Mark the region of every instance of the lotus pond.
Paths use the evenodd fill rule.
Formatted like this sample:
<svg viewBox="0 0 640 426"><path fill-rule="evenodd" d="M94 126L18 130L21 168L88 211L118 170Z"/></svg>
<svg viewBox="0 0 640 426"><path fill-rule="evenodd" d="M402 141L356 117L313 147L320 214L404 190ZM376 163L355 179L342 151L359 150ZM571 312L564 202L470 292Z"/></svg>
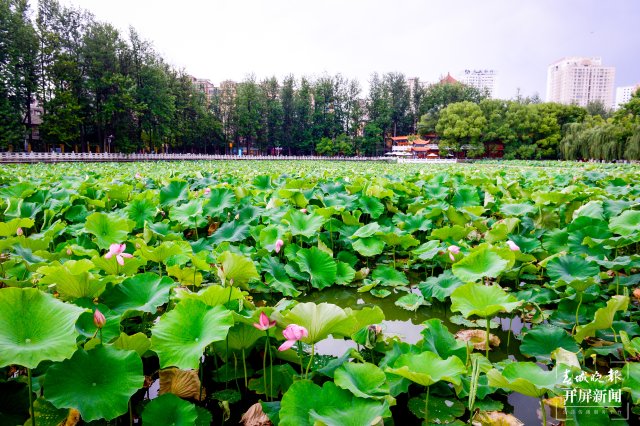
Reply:
<svg viewBox="0 0 640 426"><path fill-rule="evenodd" d="M0 425L183 425L238 424L297 426L311 425L476 424L480 425L551 424L635 424L640 414L640 167L548 162L537 168L522 163L439 165L284 162L211 162L2 166L0 173Z"/></svg>

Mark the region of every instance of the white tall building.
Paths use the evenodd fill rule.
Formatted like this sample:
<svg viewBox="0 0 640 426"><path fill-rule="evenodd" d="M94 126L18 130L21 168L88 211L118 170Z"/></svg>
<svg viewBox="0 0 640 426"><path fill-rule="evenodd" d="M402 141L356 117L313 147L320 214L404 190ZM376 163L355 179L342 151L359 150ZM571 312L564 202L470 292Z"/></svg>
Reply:
<svg viewBox="0 0 640 426"><path fill-rule="evenodd" d="M620 87L616 88L616 97L614 109L618 109L622 104L626 104L631 98L632 94L639 90L640 90L640 83L632 86L628 86Z"/></svg>
<svg viewBox="0 0 640 426"><path fill-rule="evenodd" d="M476 88L484 93L486 92L490 98L494 98L497 72L494 70L470 70L468 69L461 72L456 76L458 81L462 83Z"/></svg>
<svg viewBox="0 0 640 426"><path fill-rule="evenodd" d="M565 57L548 66L547 89L547 101L584 106L592 102L599 101L606 107L610 108L614 106L613 94L615 71L615 67L602 66L602 60L598 57Z"/></svg>

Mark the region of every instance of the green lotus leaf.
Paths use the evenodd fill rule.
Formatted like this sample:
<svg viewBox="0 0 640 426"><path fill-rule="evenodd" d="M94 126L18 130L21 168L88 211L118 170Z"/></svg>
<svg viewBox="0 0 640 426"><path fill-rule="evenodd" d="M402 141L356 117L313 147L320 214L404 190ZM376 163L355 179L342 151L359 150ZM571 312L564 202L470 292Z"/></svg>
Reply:
<svg viewBox="0 0 640 426"><path fill-rule="evenodd" d="M230 351L237 351L248 350L252 348L258 340L265 337L265 332L256 328L252 324L248 324L243 322L237 322L229 330L228 335L226 340L213 344L217 352L226 356L227 344ZM253 322L258 323L258 318Z"/></svg>
<svg viewBox="0 0 640 426"><path fill-rule="evenodd" d="M515 243L520 249L522 253L530 253L535 250L539 248L541 244L538 238L529 238L521 235L509 234L509 239Z"/></svg>
<svg viewBox="0 0 640 426"><path fill-rule="evenodd" d="M124 209L127 213L128 218L135 223L134 229L144 228L145 222L152 222L158 211L157 203L148 198L137 198L130 201Z"/></svg>
<svg viewBox="0 0 640 426"><path fill-rule="evenodd" d="M113 347L121 350L134 351L140 356L144 355L151 346L151 342L149 338L143 333L137 333L133 335L128 335L122 332L118 338L112 343Z"/></svg>
<svg viewBox="0 0 640 426"><path fill-rule="evenodd" d="M17 228L25 228L23 229L31 228L34 224L34 220L29 218L16 218L6 222L0 222L0 237L11 237L16 236Z"/></svg>
<svg viewBox="0 0 640 426"><path fill-rule="evenodd" d="M44 293L36 289L5 288L0 290L0 353L0 367L15 364L28 368L36 368L40 362L47 360L58 361L71 357L76 348L76 338L75 323L84 310L78 307L58 301L50 295Z"/></svg>
<svg viewBox="0 0 640 426"><path fill-rule="evenodd" d="M426 351L418 354L401 354L393 364L393 368L386 367L386 372L404 377L422 386L429 386L440 381L446 381L456 385L460 385L460 376L467 372L466 368L460 359L455 355L443 360L436 354L432 352Z"/></svg>
<svg viewBox="0 0 640 426"><path fill-rule="evenodd" d="M425 414L428 414L428 419L430 424L442 424L451 425L456 419L464 414L465 410L464 404L454 397L448 398L441 397L434 395L429 395L427 408L429 412L425 413L425 400L426 396L423 394L418 397L411 398L408 402L407 406L412 413L417 417L421 419L425 419Z"/></svg>
<svg viewBox="0 0 640 426"><path fill-rule="evenodd" d="M182 426L195 425L198 418L198 412L194 404L184 400L171 393L166 393L150 401L145 407L141 414L142 420L144 424L163 426Z"/></svg>
<svg viewBox="0 0 640 426"><path fill-rule="evenodd" d="M58 408L77 408L85 422L100 419L110 420L127 412L130 397L143 386L144 378L141 359L136 352L119 350L105 346L100 345L89 351L78 349L71 358L60 363L52 365L47 371L45 381L45 398Z"/></svg>
<svg viewBox="0 0 640 426"><path fill-rule="evenodd" d="M559 348L563 348L571 352L578 352L580 348L572 337L562 328L546 324L540 324L527 331L522 340L520 351L523 355L535 357L539 361L550 361L552 352Z"/></svg>
<svg viewBox="0 0 640 426"><path fill-rule="evenodd" d="M380 284L386 286L405 286L409 284L409 282L404 273L395 269L391 266L384 265L380 265L373 271L372 275L372 279L380 281Z"/></svg>
<svg viewBox="0 0 640 426"><path fill-rule="evenodd" d="M249 226L238 221L231 221L223 224L215 233L211 235L210 240L213 244L220 244L224 242L235 242L242 241L249 236Z"/></svg>
<svg viewBox="0 0 640 426"><path fill-rule="evenodd" d="M427 306L431 304L426 301L422 295L413 293L409 293L402 296L396 300L394 304L406 310L411 311L415 311L421 306Z"/></svg>
<svg viewBox="0 0 640 426"><path fill-rule="evenodd" d="M452 294L455 289L464 284L448 269L443 272L443 273L436 277L430 277L425 281L420 283L418 287L425 299L430 299L434 297L443 303Z"/></svg>
<svg viewBox="0 0 640 426"><path fill-rule="evenodd" d="M75 301L75 304L87 310L81 314L76 323L76 329L80 335L88 339L95 338L98 333L98 329L95 324L94 317L95 310L99 310L105 316L106 322L101 331L102 338L104 342L108 342L116 338L120 335L120 323L122 318L120 314L112 311L104 304L95 305L91 299L86 298ZM85 347L86 351L90 348ZM96 341L100 342L97 338Z"/></svg>
<svg viewBox="0 0 640 426"><path fill-rule="evenodd" d="M363 238L367 238L372 236L379 232L380 232L380 226L377 222L373 222L359 228L349 239Z"/></svg>
<svg viewBox="0 0 640 426"><path fill-rule="evenodd" d="M70 413L70 409L59 409L54 406L50 402L40 396L34 402L35 421L38 426L57 426L64 425ZM24 423L25 426L29 426L33 423L31 418ZM21 423L17 420L13 423L6 423L6 425L17 425ZM11 419L2 419L6 421Z"/></svg>
<svg viewBox="0 0 640 426"><path fill-rule="evenodd" d="M260 244L260 246L271 252L275 250L276 246L276 242L283 237L283 233L280 227L273 225L269 225L260 230L259 236L258 240Z"/></svg>
<svg viewBox="0 0 640 426"><path fill-rule="evenodd" d="M202 214L202 205L201 200L195 199L188 202L171 208L169 216L171 220L175 221L187 228L194 227L200 227L206 225L206 219Z"/></svg>
<svg viewBox="0 0 640 426"><path fill-rule="evenodd" d="M480 204L480 200L477 188L464 186L462 187L458 187L453 196L452 201L452 205L458 209L467 206L477 206Z"/></svg>
<svg viewBox="0 0 640 426"><path fill-rule="evenodd" d="M222 282L228 284L233 280L233 285L245 288L250 280L255 279L259 279L260 277L252 260L248 257L227 251L226 251L218 257L218 261L221 265L218 269L218 275Z"/></svg>
<svg viewBox="0 0 640 426"><path fill-rule="evenodd" d="M608 329L612 327L616 312L621 311L626 311L629 303L629 296L616 295L611 297L607 302L606 306L598 309L595 313L593 321L587 324L583 325L577 327L574 337L578 343L581 343L585 338L594 336L597 330Z"/></svg>
<svg viewBox="0 0 640 426"><path fill-rule="evenodd" d="M374 324L379 324L383 322L385 318L384 313L380 307L376 305L371 307L367 306L360 309L345 308L344 310L349 320L343 322L341 329L338 332L339 335L347 336L351 336L360 330L364 327Z"/></svg>
<svg viewBox="0 0 640 426"><path fill-rule="evenodd" d="M236 200L235 192L227 188L213 188L209 194L208 201L203 207L205 216L218 217L222 216L225 211L235 206Z"/></svg>
<svg viewBox="0 0 640 426"><path fill-rule="evenodd" d="M640 211L627 210L618 216L611 219L609 223L609 229L613 232L619 235L626 236L630 236L638 233L638 231L640 228Z"/></svg>
<svg viewBox="0 0 640 426"><path fill-rule="evenodd" d="M454 336L443 323L441 319L431 319L424 322L425 327L422 331L423 339L420 345L423 350L432 352L444 359L454 356L466 361L467 351L466 345L462 342L456 340Z"/></svg>
<svg viewBox="0 0 640 426"><path fill-rule="evenodd" d="M456 312L461 312L465 318L475 315L485 318L492 316L500 312L510 312L521 305L522 302L517 300L514 296L507 293L500 286L496 285L487 286L477 283L469 283L455 289L451 295L451 311Z"/></svg>
<svg viewBox="0 0 640 426"><path fill-rule="evenodd" d="M379 298L385 298L392 294L392 292L386 289L382 288L370 288L369 290L372 295ZM361 289L357 290L360 291Z"/></svg>
<svg viewBox="0 0 640 426"><path fill-rule="evenodd" d="M265 284L271 289L281 293L285 296L296 297L301 294L300 292L287 274L285 265L279 262L277 258L271 257L264 257L260 264L261 270L265 275Z"/></svg>
<svg viewBox="0 0 640 426"><path fill-rule="evenodd" d="M164 207L171 205L176 205L180 201L187 200L189 192L188 189L188 182L181 180L172 180L168 185L160 189L159 193L159 197L160 205Z"/></svg>
<svg viewBox="0 0 640 426"><path fill-rule="evenodd" d="M579 291L585 290L599 280L598 275L601 269L593 262L587 262L584 258L570 255L558 257L553 259L547 263L547 273L551 279L560 285L569 285Z"/></svg>
<svg viewBox="0 0 640 426"><path fill-rule="evenodd" d="M105 289L105 283L89 272L95 265L89 259L82 259L77 261L70 260L61 265L57 262L53 262L50 266L43 266L36 270L44 276L40 280L40 284L54 284L56 289L64 300L71 300L86 297L92 298L97 296Z"/></svg>
<svg viewBox="0 0 640 426"><path fill-rule="evenodd" d="M358 426L374 424L391 415L387 401L380 401L355 397L348 391L339 388L332 382L327 382L321 387L307 380L303 380L294 383L283 396L279 416L279 426L312 426L318 424L330 426Z"/></svg>
<svg viewBox="0 0 640 426"><path fill-rule="evenodd" d="M498 387L520 393L527 396L538 398L544 396L547 391L553 390L556 385L562 382L563 375L556 370L550 371L544 370L536 364L531 362L513 362L505 367L501 373L495 368L486 373L489 380L489 386Z"/></svg>
<svg viewBox="0 0 640 426"><path fill-rule="evenodd" d="M336 283L337 267L335 260L327 253L313 246L311 249L300 249L297 253L297 258L296 260L300 270L309 274L311 285L315 288L322 289Z"/></svg>
<svg viewBox="0 0 640 426"><path fill-rule="evenodd" d="M94 255L91 259L91 261L95 267L103 271L108 275L117 275L122 274L128 276L135 275L141 267L147 263L145 259L133 258L126 258L124 261L124 266L118 265L116 256L107 259L103 256Z"/></svg>
<svg viewBox="0 0 640 426"><path fill-rule="evenodd" d="M203 280L202 274L194 267L190 267L182 266L179 264L175 264L166 268L168 275L175 278L177 282L184 286L200 286Z"/></svg>
<svg viewBox="0 0 640 426"><path fill-rule="evenodd" d="M369 214L372 219L377 219L381 216L384 211L384 206L377 198L368 196L361 196L358 200L358 204L361 210L365 213Z"/></svg>
<svg viewBox="0 0 640 426"><path fill-rule="evenodd" d="M448 226L441 227L433 230L431 234L431 239L437 239L443 241L450 241L457 242L467 236L471 232L472 228L466 228L459 225L454 225L450 227Z"/></svg>
<svg viewBox="0 0 640 426"><path fill-rule="evenodd" d="M370 257L375 256L381 254L385 246L385 242L377 237L370 237L366 238L361 238L352 243L353 249L361 255L366 257Z"/></svg>
<svg viewBox="0 0 640 426"><path fill-rule="evenodd" d="M336 281L335 279L336 284L345 285L351 283L354 279L356 275L356 271L348 264L344 262L338 261L336 263L337 268L336 269Z"/></svg>
<svg viewBox="0 0 640 426"><path fill-rule="evenodd" d="M187 242L182 242L166 241L155 247L151 247L141 243L137 251L143 258L156 263L163 263L170 257L178 255L185 255L191 253L191 248Z"/></svg>
<svg viewBox="0 0 640 426"><path fill-rule="evenodd" d="M93 234L96 238L96 244L102 249L108 249L111 244L119 244L127 240L128 235L133 229L136 223L131 220L119 216L115 214L108 214L97 212L88 216L85 223L84 230L88 233Z"/></svg>
<svg viewBox="0 0 640 426"><path fill-rule="evenodd" d="M292 236L301 235L307 237L312 237L318 233L326 219L321 216L313 214L305 214L297 210L290 210L283 218L288 224Z"/></svg>
<svg viewBox="0 0 640 426"><path fill-rule="evenodd" d="M289 363L266 368L266 370L261 370L257 373L262 375L261 377L250 379L248 388L259 394L266 395L271 398L278 398L281 393L284 394L293 383L298 373L293 368ZM266 373L268 384L268 392L265 392L264 386L265 382L264 378Z"/></svg>
<svg viewBox="0 0 640 426"><path fill-rule="evenodd" d="M431 240L421 245L412 251L413 254L417 255L419 259L424 260L430 260L434 258L442 249L440 246L440 241L436 240Z"/></svg>
<svg viewBox="0 0 640 426"><path fill-rule="evenodd" d="M155 313L158 307L168 303L171 290L176 284L170 277L161 277L154 273L144 273L126 279L120 284L114 287L102 295L102 301L114 311L123 314L128 311L133 311Z"/></svg>
<svg viewBox="0 0 640 426"><path fill-rule="evenodd" d="M357 363L347 362L334 371L334 381L337 386L343 389L349 390L355 396L363 398L367 398L380 399L389 394L389 388L386 382L386 375L380 368L373 364L367 363Z"/></svg>
<svg viewBox="0 0 640 426"><path fill-rule="evenodd" d="M316 304L312 302L298 304L287 313L284 317L286 324L296 324L305 327L308 332L308 337L302 340L310 344L314 344L327 337L331 334L344 332L345 326L348 316L346 312L341 308L333 304L325 303Z"/></svg>
<svg viewBox="0 0 640 426"><path fill-rule="evenodd" d="M177 304L175 308L162 316L159 322L152 329L152 348L158 355L160 359L160 367L164 368L173 366L183 369L194 369L198 368L199 361L206 347L213 342L225 339L229 329L234 323L231 312L221 306L211 307L200 301L187 299Z"/></svg>
<svg viewBox="0 0 640 426"><path fill-rule="evenodd" d="M534 206L527 203L519 203L517 204L504 204L500 207L500 211L503 215L508 216L523 216L534 213L538 210Z"/></svg>
<svg viewBox="0 0 640 426"><path fill-rule="evenodd" d="M634 404L640 404L640 363L636 362L629 362L624 365L621 372L623 378L622 385L622 389L630 394Z"/></svg>
<svg viewBox="0 0 640 426"><path fill-rule="evenodd" d="M485 277L496 278L507 268L509 262L503 258L497 253L489 248L484 246L457 262L451 267L454 275L464 282L476 282L481 280Z"/></svg>

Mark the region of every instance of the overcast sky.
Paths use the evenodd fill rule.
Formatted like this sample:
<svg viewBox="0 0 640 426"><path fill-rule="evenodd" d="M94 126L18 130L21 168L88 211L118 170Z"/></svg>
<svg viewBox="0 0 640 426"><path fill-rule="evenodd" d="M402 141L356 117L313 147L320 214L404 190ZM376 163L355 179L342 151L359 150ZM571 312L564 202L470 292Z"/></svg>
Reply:
<svg viewBox="0 0 640 426"><path fill-rule="evenodd" d="M616 67L615 87L640 83L640 1L634 0L343 0L59 0L64 4L90 10L98 20L108 22L125 31L131 24L171 64L199 78L208 78L215 84L227 79L240 81L253 72L258 79L274 75L279 78L292 73L297 77L339 73L348 78L357 78L365 89L372 73L401 72L408 77L418 77L423 81L433 81L449 72L453 75L465 69L494 69L498 73L496 96L504 98L513 98L518 88L525 97L537 93L545 99L547 65L564 56L600 56L604 65Z"/></svg>

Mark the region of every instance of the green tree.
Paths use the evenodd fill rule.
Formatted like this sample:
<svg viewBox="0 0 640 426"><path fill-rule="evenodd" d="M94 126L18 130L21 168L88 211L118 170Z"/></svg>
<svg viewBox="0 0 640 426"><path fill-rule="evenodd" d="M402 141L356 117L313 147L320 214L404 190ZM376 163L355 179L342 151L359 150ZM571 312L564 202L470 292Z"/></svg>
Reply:
<svg viewBox="0 0 640 426"><path fill-rule="evenodd" d="M440 150L450 150L457 153L466 150L468 155L472 156L481 155L484 151L484 147L481 141L481 137L484 131L487 121L478 105L468 101L448 105L441 111L436 130L440 136Z"/></svg>

